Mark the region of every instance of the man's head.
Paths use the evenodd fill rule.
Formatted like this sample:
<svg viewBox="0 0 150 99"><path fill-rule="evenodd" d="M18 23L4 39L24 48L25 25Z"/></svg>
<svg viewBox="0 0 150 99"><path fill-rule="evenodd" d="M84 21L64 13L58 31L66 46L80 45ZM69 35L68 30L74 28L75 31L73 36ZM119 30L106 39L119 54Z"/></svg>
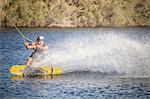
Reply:
<svg viewBox="0 0 150 99"><path fill-rule="evenodd" d="M39 36L37 39L37 43L42 46L44 45L44 37L43 36Z"/></svg>

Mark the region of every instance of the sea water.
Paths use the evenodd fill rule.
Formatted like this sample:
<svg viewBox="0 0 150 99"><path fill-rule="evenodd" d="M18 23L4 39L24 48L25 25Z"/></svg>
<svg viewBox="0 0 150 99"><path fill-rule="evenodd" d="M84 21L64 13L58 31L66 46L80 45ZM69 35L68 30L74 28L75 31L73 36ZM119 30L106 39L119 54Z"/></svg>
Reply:
<svg viewBox="0 0 150 99"><path fill-rule="evenodd" d="M26 61L32 52L33 51L26 50L23 44L22 39L15 29L1 29L0 32L0 91L0 97L5 99L6 98L50 98L85 99L98 99L102 98L107 99L113 98L114 99L127 99L125 98L134 99L141 99L145 98L146 99L150 98L150 31L149 27L144 27L142 28L136 27L134 28L64 28L55 28L51 29L41 28L22 28L21 31L28 37L36 41L36 39L39 35L43 35L45 37L45 41L49 48L48 54L45 55L42 59L37 62L33 62L33 66L42 66L46 65L62 67L64 71L63 75L56 76L52 76L29 78L30 77L25 78L11 75L9 72L9 68L13 65L25 64Z"/></svg>

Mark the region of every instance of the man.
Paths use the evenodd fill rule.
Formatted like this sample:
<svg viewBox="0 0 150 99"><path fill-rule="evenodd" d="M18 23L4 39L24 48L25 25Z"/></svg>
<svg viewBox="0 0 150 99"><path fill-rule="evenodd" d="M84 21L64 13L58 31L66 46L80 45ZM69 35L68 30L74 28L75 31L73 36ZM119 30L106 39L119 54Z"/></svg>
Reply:
<svg viewBox="0 0 150 99"><path fill-rule="evenodd" d="M28 59L26 63L27 66L31 66L31 65L33 62L34 61L40 56L45 55L44 53L48 51L48 46L45 45L44 38L43 36L39 36L37 39L37 43L34 43L30 44L26 42L24 44L27 49L33 49L34 50L30 57Z"/></svg>

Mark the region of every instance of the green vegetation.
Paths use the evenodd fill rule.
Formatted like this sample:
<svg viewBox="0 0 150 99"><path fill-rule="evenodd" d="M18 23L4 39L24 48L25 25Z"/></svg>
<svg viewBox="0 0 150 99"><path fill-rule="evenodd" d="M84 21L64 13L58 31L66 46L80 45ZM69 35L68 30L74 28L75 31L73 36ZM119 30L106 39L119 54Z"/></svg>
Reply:
<svg viewBox="0 0 150 99"><path fill-rule="evenodd" d="M7 15L7 16L11 18L16 25L22 27L51 27L55 26L64 27L86 27L107 26L112 26L116 27L125 26L150 26L150 0L7 0L7 2L3 5L3 9L1 8ZM5 27L8 26L12 26L8 20L3 16L2 16L0 21L2 22L1 26Z"/></svg>

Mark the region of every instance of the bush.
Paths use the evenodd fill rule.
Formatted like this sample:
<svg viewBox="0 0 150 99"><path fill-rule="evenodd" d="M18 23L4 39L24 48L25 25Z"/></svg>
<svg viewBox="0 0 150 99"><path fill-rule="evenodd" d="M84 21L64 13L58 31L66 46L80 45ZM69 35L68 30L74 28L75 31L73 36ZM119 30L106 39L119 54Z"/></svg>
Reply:
<svg viewBox="0 0 150 99"><path fill-rule="evenodd" d="M7 2L4 8L4 10L17 26L43 26L48 26L52 24L59 24L64 27L69 25L78 26L86 26L84 27L93 26L122 26L135 26L139 25L146 26L150 26L150 18L149 20L150 14L150 5L149 0L97 0L7 0ZM9 21L5 18L2 18L3 27L4 26L12 26Z"/></svg>

